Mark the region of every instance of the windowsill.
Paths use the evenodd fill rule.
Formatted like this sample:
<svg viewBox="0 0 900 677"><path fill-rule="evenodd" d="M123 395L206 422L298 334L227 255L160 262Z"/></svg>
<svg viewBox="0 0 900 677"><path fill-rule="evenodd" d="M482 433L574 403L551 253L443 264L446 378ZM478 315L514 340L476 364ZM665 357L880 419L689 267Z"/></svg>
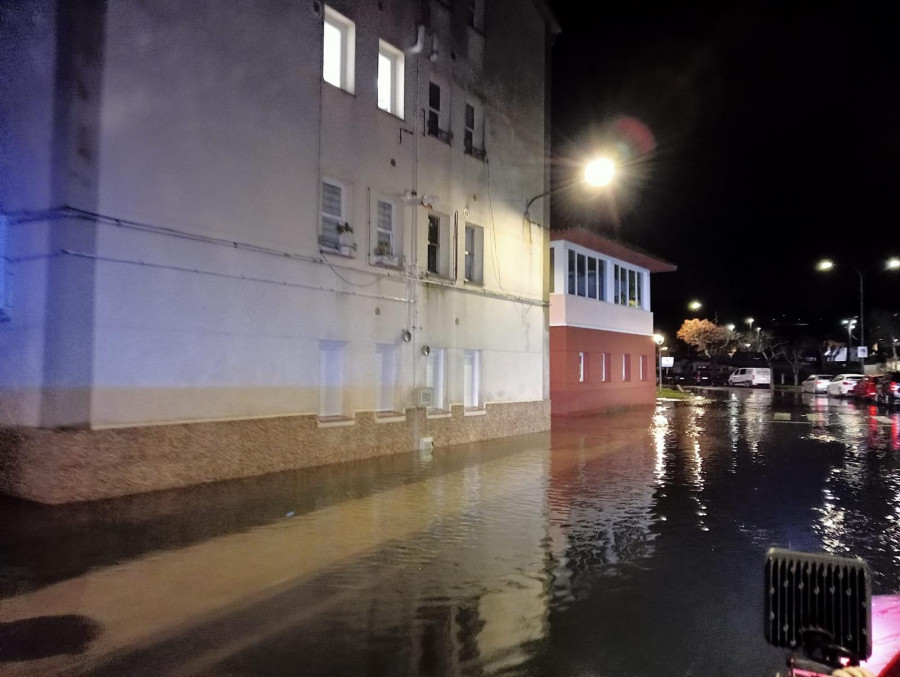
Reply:
<svg viewBox="0 0 900 677"><path fill-rule="evenodd" d="M471 152L467 151L464 152L465 155L483 164L486 160L486 153L484 149L474 148Z"/></svg>
<svg viewBox="0 0 900 677"><path fill-rule="evenodd" d="M406 416L403 412L395 411L375 412L375 423L383 423L406 422Z"/></svg>
<svg viewBox="0 0 900 677"><path fill-rule="evenodd" d="M326 417L319 416L317 419L317 428L326 428L347 427L355 425L355 418L347 416L324 416Z"/></svg>
<svg viewBox="0 0 900 677"><path fill-rule="evenodd" d="M385 114L389 116L396 121L405 122L405 116L393 112L379 107L377 107L378 111Z"/></svg>
<svg viewBox="0 0 900 677"><path fill-rule="evenodd" d="M469 416L483 416L487 413L485 408L466 408L464 411L464 416L468 417Z"/></svg>
<svg viewBox="0 0 900 677"><path fill-rule="evenodd" d="M437 409L429 409L426 413L426 419L446 419L451 418L451 411L447 410Z"/></svg>
<svg viewBox="0 0 900 677"><path fill-rule="evenodd" d="M387 268L397 270L402 270L402 264L399 257L383 257L372 254L373 258L370 262L370 265L383 268Z"/></svg>
<svg viewBox="0 0 900 677"><path fill-rule="evenodd" d="M452 278L446 277L438 273L426 270L424 273L424 278L434 280L440 282L455 284L457 282Z"/></svg>
<svg viewBox="0 0 900 677"><path fill-rule="evenodd" d="M430 138L434 139L448 146L448 147L452 145L452 135L449 131L441 130L439 129L436 134L426 130L425 135Z"/></svg>
<svg viewBox="0 0 900 677"><path fill-rule="evenodd" d="M355 92L352 92L342 87L334 85L323 78L322 81L325 85L338 92L342 92L348 96L355 98Z"/></svg>
<svg viewBox="0 0 900 677"><path fill-rule="evenodd" d="M485 287L483 281L478 281L465 279L464 281L464 285L474 287L481 288Z"/></svg>
<svg viewBox="0 0 900 677"><path fill-rule="evenodd" d="M347 247L339 249L332 249L332 248L320 245L319 252L323 254L338 256L349 259L356 259L356 251L355 247Z"/></svg>

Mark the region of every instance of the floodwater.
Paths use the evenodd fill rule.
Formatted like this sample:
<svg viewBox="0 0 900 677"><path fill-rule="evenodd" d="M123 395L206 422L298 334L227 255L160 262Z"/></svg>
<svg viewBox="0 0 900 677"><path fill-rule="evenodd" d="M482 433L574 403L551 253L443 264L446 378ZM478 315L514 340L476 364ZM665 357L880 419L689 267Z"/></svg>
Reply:
<svg viewBox="0 0 900 677"><path fill-rule="evenodd" d="M431 674L622 675L769 675L784 662L783 652L767 647L762 636L762 561L770 545L864 556L872 568L876 594L900 591L900 415L817 396L709 390L705 402L670 403L608 416L555 422L553 432L415 454L84 505L51 508L10 501L0 502L0 675L55 674L126 675L384 675Z"/></svg>

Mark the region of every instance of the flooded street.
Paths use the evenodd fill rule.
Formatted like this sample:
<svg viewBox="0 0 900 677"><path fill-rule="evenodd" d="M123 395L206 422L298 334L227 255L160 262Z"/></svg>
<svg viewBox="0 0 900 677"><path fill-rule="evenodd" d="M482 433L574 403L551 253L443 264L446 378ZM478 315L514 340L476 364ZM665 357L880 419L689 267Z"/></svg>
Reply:
<svg viewBox="0 0 900 677"><path fill-rule="evenodd" d="M762 560L769 545L861 555L872 567L877 595L900 590L900 415L809 395L710 390L704 403L669 403L615 415L555 422L553 432L435 451L430 457L414 454L91 504L52 508L9 501L0 504L0 675L54 674L127 675L525 674L534 675L764 675L783 664L782 652L766 647L762 637Z"/></svg>

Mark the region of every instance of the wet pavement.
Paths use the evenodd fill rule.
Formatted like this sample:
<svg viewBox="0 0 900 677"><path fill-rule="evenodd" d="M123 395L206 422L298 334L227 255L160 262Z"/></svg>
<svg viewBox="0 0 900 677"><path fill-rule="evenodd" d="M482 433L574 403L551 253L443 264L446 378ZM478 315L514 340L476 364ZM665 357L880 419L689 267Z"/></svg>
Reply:
<svg viewBox="0 0 900 677"><path fill-rule="evenodd" d="M819 396L710 389L706 401L673 403L607 416L555 422L553 432L435 451L430 457L414 454L77 506L47 507L11 501L0 502L0 675L52 674L131 675L503 674L554 675L769 675L784 662L782 652L767 647L762 638L762 558L770 545L862 555L872 567L876 593L900 593L900 415Z"/></svg>

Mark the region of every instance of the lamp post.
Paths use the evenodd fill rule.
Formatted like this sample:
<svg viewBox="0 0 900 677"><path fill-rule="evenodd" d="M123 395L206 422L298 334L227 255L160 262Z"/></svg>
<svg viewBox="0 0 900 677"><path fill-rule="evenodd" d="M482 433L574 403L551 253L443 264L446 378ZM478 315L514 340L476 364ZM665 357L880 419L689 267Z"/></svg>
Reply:
<svg viewBox="0 0 900 677"><path fill-rule="evenodd" d="M658 376L658 392L661 393L662 383L662 374L661 357L662 345L665 340L664 336L661 334L654 334L653 339L657 347Z"/></svg>
<svg viewBox="0 0 900 677"><path fill-rule="evenodd" d="M854 318L850 319L841 320L841 324L846 325L848 333L847 352L847 357L846 361L848 365L851 360L850 355L852 344L852 330L856 325L857 320ZM860 361L862 365L862 360L860 360Z"/></svg>
<svg viewBox="0 0 900 677"><path fill-rule="evenodd" d="M865 346L864 323L864 277L873 267L862 269L852 266L847 266L857 273L859 280L859 321L860 329L859 346ZM827 272L833 270L837 265L832 259L822 259L816 265L816 269L820 272ZM900 269L900 258L896 257L890 257L885 262L884 269L888 271L892 271ZM861 365L864 360L860 359Z"/></svg>
<svg viewBox="0 0 900 677"><path fill-rule="evenodd" d="M600 157L589 162L585 165L583 179L585 183L595 188L601 188L610 185L616 173L616 165L614 161L606 157ZM523 216L528 220L529 214L529 209L535 201L556 191L558 188L552 188L534 196L527 201Z"/></svg>

